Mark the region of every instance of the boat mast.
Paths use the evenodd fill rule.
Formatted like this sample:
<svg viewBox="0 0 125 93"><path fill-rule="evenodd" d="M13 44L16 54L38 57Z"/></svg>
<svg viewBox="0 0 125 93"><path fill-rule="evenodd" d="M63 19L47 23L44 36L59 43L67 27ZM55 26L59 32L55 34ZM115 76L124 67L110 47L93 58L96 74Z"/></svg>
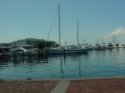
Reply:
<svg viewBox="0 0 125 93"><path fill-rule="evenodd" d="M79 21L77 19L77 43L79 46Z"/></svg>
<svg viewBox="0 0 125 93"><path fill-rule="evenodd" d="M60 29L61 27L60 23L61 25L60 18L60 4L58 4L58 23L59 29L58 27L59 33L59 45L61 45L61 29Z"/></svg>
<svg viewBox="0 0 125 93"><path fill-rule="evenodd" d="M114 34L113 36L112 41L115 46L116 43L116 38Z"/></svg>

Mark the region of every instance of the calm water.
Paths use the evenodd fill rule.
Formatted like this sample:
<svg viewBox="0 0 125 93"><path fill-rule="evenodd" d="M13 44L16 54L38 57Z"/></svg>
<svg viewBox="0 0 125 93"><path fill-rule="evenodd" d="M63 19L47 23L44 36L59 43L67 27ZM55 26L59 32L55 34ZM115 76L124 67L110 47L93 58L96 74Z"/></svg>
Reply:
<svg viewBox="0 0 125 93"><path fill-rule="evenodd" d="M125 76L125 49L112 49L114 50L98 51L91 51L87 54L89 55L69 55L64 58L63 56L53 57L48 58L50 59L40 60L36 58L31 58L26 60L14 59L14 60L12 59L8 61L0 61L0 78L3 79L24 79L29 78L38 79L57 78L95 78L110 77L114 77L118 76L120 77Z"/></svg>

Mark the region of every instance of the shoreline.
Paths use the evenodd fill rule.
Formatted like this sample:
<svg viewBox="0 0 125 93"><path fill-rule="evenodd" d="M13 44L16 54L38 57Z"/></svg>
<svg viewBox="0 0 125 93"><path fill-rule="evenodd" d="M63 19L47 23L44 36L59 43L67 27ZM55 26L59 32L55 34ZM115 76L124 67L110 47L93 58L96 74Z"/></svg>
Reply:
<svg viewBox="0 0 125 93"><path fill-rule="evenodd" d="M63 80L90 80L103 79L112 79L125 78L125 76L110 76L106 77L98 77L84 78L80 77L82 78L48 78L44 79L46 78L37 79L31 78L27 78L23 79L25 78L21 79L4 79L0 78L0 82L1 80L5 81L3 80L8 81L53 81L58 80L56 81Z"/></svg>

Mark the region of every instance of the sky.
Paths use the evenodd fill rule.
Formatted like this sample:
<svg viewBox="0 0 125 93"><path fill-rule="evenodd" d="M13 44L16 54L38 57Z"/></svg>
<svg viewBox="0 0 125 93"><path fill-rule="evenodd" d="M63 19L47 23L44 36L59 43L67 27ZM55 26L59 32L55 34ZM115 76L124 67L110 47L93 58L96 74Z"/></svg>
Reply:
<svg viewBox="0 0 125 93"><path fill-rule="evenodd" d="M113 38L114 34L118 42L120 42L125 43L125 0L0 0L0 43L6 42L5 43L21 39L30 38L35 38L44 39L46 40L50 30L53 21L53 26L50 35L49 40L53 40L57 42L58 42L58 14L57 7L59 3L61 7L60 12L61 10L61 39L62 45L65 41L69 44L76 44L77 42L77 34L76 36L77 30L77 25L76 23L78 19L79 21L79 33L80 43L83 43L84 40L89 43L95 43L97 40L101 42L103 41L107 42L111 42L112 40L112 36ZM55 19L54 21L52 20Z"/></svg>

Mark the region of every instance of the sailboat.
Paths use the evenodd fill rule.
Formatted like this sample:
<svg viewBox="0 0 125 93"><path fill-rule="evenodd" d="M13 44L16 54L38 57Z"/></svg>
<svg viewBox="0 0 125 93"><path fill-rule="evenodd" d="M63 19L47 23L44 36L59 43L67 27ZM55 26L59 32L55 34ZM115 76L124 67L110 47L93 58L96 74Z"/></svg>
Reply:
<svg viewBox="0 0 125 93"><path fill-rule="evenodd" d="M48 52L49 55L53 55L57 54L55 55L66 54L70 54L83 53L87 53L87 50L81 47L79 43L79 39L78 26L78 20L77 23L77 41L78 45L76 46L72 45L65 47L61 47L61 29L60 16L60 5L58 5L58 22L59 30L58 28L59 32L59 43L60 47L54 48L49 49Z"/></svg>

